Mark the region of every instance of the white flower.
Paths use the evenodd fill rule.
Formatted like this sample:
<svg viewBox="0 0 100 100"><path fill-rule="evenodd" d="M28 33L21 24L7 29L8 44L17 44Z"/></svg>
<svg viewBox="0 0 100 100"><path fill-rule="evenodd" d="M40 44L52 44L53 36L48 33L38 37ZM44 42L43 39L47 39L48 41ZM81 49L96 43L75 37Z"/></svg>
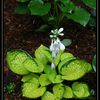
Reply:
<svg viewBox="0 0 100 100"><path fill-rule="evenodd" d="M60 50L65 50L65 46L60 42Z"/></svg>
<svg viewBox="0 0 100 100"><path fill-rule="evenodd" d="M53 35L50 35L50 38L53 38Z"/></svg>
<svg viewBox="0 0 100 100"><path fill-rule="evenodd" d="M58 37L57 39L58 44L59 42L59 49L61 50L65 50L65 46L63 45L59 39Z"/></svg>
<svg viewBox="0 0 100 100"><path fill-rule="evenodd" d="M51 33L54 33L54 30L51 30Z"/></svg>
<svg viewBox="0 0 100 100"><path fill-rule="evenodd" d="M55 51L53 52L58 53L60 46L59 47L59 42L55 41L53 43L53 40L50 46L50 51L52 52Z"/></svg>
<svg viewBox="0 0 100 100"><path fill-rule="evenodd" d="M51 30L51 34L52 33L56 35L60 35L63 36L65 34L61 32L65 29L61 28L58 30L59 29Z"/></svg>
<svg viewBox="0 0 100 100"><path fill-rule="evenodd" d="M54 44L53 43L53 39L50 46L50 51L53 51L54 50L53 46Z"/></svg>
<svg viewBox="0 0 100 100"><path fill-rule="evenodd" d="M58 33L60 33L65 29L62 28L61 27L58 31Z"/></svg>
<svg viewBox="0 0 100 100"><path fill-rule="evenodd" d="M51 52L55 52L56 54L60 51L58 50L65 50L65 46L63 45L59 39L58 37L54 42L52 39L52 42L50 46L50 50Z"/></svg>
<svg viewBox="0 0 100 100"><path fill-rule="evenodd" d="M62 36L65 34L61 33L58 35Z"/></svg>
<svg viewBox="0 0 100 100"><path fill-rule="evenodd" d="M54 51L52 51L52 58L55 58L56 56L56 52Z"/></svg>
<svg viewBox="0 0 100 100"><path fill-rule="evenodd" d="M54 34L50 35L51 40L52 39L50 47L50 51L52 52L52 58L54 59L59 52L59 50L64 50L65 48L65 46L63 45L58 37L58 35L63 36L65 34L61 32L65 29L61 28L58 30L59 29L51 30L52 31L50 32ZM51 64L51 68L52 70L55 66L53 60Z"/></svg>
<svg viewBox="0 0 100 100"><path fill-rule="evenodd" d="M58 30L58 34L62 36L65 34L61 32L65 29L61 28Z"/></svg>
<svg viewBox="0 0 100 100"><path fill-rule="evenodd" d="M54 29L56 30L51 30L51 33L56 34L58 33L58 29Z"/></svg>

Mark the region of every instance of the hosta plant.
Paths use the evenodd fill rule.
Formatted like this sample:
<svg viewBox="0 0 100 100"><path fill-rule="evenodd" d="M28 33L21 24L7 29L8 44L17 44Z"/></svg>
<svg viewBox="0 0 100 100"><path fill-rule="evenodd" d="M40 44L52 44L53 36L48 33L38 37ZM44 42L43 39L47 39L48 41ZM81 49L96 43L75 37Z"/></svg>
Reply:
<svg viewBox="0 0 100 100"><path fill-rule="evenodd" d="M92 65L87 62L86 61L76 57L72 54L68 52L64 52L65 48L65 46L63 45L58 37L64 35L62 32L63 28L59 29L61 30L53 30L51 31L52 35L50 35L52 41L49 49L48 47L47 47L43 45L39 45L41 46L37 48L34 55L30 55L25 51L20 49L16 50L12 50L7 52L7 60L8 66L10 70L17 74L22 75L22 79L21 80L23 84L22 85L22 93L23 97L32 98L34 99L41 98L41 100L62 100L63 98L67 99L72 98L83 99L88 97L91 95L90 90L87 84L83 82L79 82L78 79L82 78L84 75L92 70ZM71 86L68 85L67 82L70 81L72 82Z"/></svg>

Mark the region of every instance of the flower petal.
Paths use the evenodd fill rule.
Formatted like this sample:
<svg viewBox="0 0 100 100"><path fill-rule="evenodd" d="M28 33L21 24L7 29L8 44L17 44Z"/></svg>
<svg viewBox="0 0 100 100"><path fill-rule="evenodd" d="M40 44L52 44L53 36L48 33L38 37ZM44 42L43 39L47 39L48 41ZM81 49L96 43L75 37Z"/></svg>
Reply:
<svg viewBox="0 0 100 100"><path fill-rule="evenodd" d="M53 43L51 43L50 47L50 51L53 51L54 50Z"/></svg>
<svg viewBox="0 0 100 100"><path fill-rule="evenodd" d="M51 30L51 33L54 33L54 30Z"/></svg>
<svg viewBox="0 0 100 100"><path fill-rule="evenodd" d="M60 50L65 50L65 46L60 42Z"/></svg>
<svg viewBox="0 0 100 100"><path fill-rule="evenodd" d="M60 33L59 35L64 36L64 33Z"/></svg>
<svg viewBox="0 0 100 100"><path fill-rule="evenodd" d="M53 38L53 35L50 35L50 38Z"/></svg>
<svg viewBox="0 0 100 100"><path fill-rule="evenodd" d="M55 58L56 56L56 52L54 51L52 51L52 58Z"/></svg>
<svg viewBox="0 0 100 100"><path fill-rule="evenodd" d="M65 29L62 28L61 27L58 31L58 33L60 33Z"/></svg>

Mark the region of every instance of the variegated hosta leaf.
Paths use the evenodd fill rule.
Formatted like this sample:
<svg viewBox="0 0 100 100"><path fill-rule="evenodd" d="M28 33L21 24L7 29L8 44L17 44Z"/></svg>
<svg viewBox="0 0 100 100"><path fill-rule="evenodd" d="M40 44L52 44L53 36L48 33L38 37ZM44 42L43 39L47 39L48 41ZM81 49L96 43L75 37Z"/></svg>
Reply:
<svg viewBox="0 0 100 100"><path fill-rule="evenodd" d="M46 87L38 87L33 83L24 83L22 87L22 93L23 97L31 98L35 98L34 99L42 96L46 90Z"/></svg>
<svg viewBox="0 0 100 100"><path fill-rule="evenodd" d="M63 97L64 91L64 85L60 83L59 84L55 84L53 87L53 91L54 95L60 99L64 98Z"/></svg>
<svg viewBox="0 0 100 100"><path fill-rule="evenodd" d="M47 90L41 98L41 100L61 100L58 98L52 93L48 91Z"/></svg>
<svg viewBox="0 0 100 100"><path fill-rule="evenodd" d="M61 61L68 58L73 57L74 57L73 54L69 53L63 53L61 56Z"/></svg>
<svg viewBox="0 0 100 100"><path fill-rule="evenodd" d="M83 60L81 60L70 58L68 58L64 60L59 64L58 68L59 72L63 75L62 78L63 79L73 81L71 80L76 80L80 78L86 74L88 72L92 70L92 68L90 64Z"/></svg>
<svg viewBox="0 0 100 100"><path fill-rule="evenodd" d="M51 82L48 78L47 74L41 74L39 78L39 82L41 86L46 86L50 84L51 84Z"/></svg>
<svg viewBox="0 0 100 100"><path fill-rule="evenodd" d="M84 98L90 96L90 92L88 87L87 84L83 83L75 82L72 84L72 89L74 94L76 97L77 98Z"/></svg>
<svg viewBox="0 0 100 100"><path fill-rule="evenodd" d="M46 75L48 75L48 79L53 83L59 83L63 82L62 76L61 75L57 75L57 73L55 69L54 69L50 70L50 72Z"/></svg>
<svg viewBox="0 0 100 100"><path fill-rule="evenodd" d="M77 58L75 57L67 57L66 59L62 60L61 61L58 66L58 70L61 75L62 72L62 68L63 70L64 66L66 66L72 61Z"/></svg>
<svg viewBox="0 0 100 100"><path fill-rule="evenodd" d="M33 73L26 75L22 77L21 81L27 83L34 83L34 84L37 88L39 85L39 76L35 74L31 74Z"/></svg>
<svg viewBox="0 0 100 100"><path fill-rule="evenodd" d="M24 75L29 73L29 71L24 67L23 63L24 63L26 59L30 59L31 58L25 51L21 50L14 50L7 52L7 62L10 70L17 74Z"/></svg>
<svg viewBox="0 0 100 100"><path fill-rule="evenodd" d="M42 45L40 47L36 49L35 54L36 59L38 60L45 65L46 65L48 61L52 61L52 57L50 52L48 48Z"/></svg>
<svg viewBox="0 0 100 100"><path fill-rule="evenodd" d="M62 76L60 75L56 75L55 80L54 78L53 83L59 83L63 82Z"/></svg>
<svg viewBox="0 0 100 100"><path fill-rule="evenodd" d="M35 59L31 58L33 59L26 59L24 63L23 64L26 69L31 72L35 73L39 73L43 71L44 69L44 67L42 63L38 60L34 58Z"/></svg>
<svg viewBox="0 0 100 100"><path fill-rule="evenodd" d="M68 86L65 85L64 88L65 88L63 96L65 98L73 98L74 97L72 89Z"/></svg>
<svg viewBox="0 0 100 100"><path fill-rule="evenodd" d="M52 69L49 74L47 74L50 81L53 83L55 78L57 74L56 69Z"/></svg>

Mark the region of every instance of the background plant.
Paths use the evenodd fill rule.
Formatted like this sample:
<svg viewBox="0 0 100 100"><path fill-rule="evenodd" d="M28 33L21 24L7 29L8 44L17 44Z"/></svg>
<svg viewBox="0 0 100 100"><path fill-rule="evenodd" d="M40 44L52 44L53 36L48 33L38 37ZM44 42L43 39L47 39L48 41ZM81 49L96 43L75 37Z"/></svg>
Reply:
<svg viewBox="0 0 100 100"><path fill-rule="evenodd" d="M95 72L96 72L96 54L95 54L92 61L92 65Z"/></svg>
<svg viewBox="0 0 100 100"><path fill-rule="evenodd" d="M58 28L64 23L66 23L68 19L70 19L76 22L82 24L80 25L86 26L90 18L91 14L87 9L81 8L83 7L79 4L80 2L80 0L75 1L67 0L15 0L20 3L19 7L16 8L15 12L19 14L28 14L33 16L36 17L40 18L43 22L42 26L40 26L40 28L36 31L44 31L46 28L47 30L49 25L49 29L53 29ZM81 0L81 3L83 3L87 6L93 9L96 9L96 1L94 0Z"/></svg>
<svg viewBox="0 0 100 100"><path fill-rule="evenodd" d="M4 87L4 92L7 92L9 94L14 94L15 92L15 84L12 82L11 82L5 86Z"/></svg>

